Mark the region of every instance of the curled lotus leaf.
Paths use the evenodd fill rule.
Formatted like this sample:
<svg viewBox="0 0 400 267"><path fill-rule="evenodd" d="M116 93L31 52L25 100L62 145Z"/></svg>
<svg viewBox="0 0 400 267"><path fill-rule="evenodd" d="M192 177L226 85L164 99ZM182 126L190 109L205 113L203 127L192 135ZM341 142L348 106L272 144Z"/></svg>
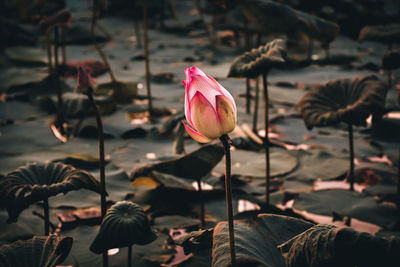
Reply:
<svg viewBox="0 0 400 267"><path fill-rule="evenodd" d="M298 33L304 33L312 39L317 40L326 45L333 41L339 33L340 29L337 24L326 20L292 8L286 5L275 2L271 0L239 0L238 3L243 13L249 21L258 31L266 34L279 33L289 34Z"/></svg>
<svg viewBox="0 0 400 267"><path fill-rule="evenodd" d="M100 193L102 193L100 183L88 172L83 170L77 169L70 165L66 165L60 162L54 163L39 164L35 163L24 166L17 169L0 179L0 208L6 208L9 216L7 223L16 222L20 213L32 204L56 195L60 193L67 193L74 190L85 189Z"/></svg>
<svg viewBox="0 0 400 267"><path fill-rule="evenodd" d="M387 25L366 26L361 29L359 36L359 40L362 41L373 41L382 43L389 44L396 42L396 43L399 42L400 38L400 24L391 24Z"/></svg>
<svg viewBox="0 0 400 267"><path fill-rule="evenodd" d="M382 68L386 70L390 70L400 68L400 49L395 49L397 50L392 50L385 53L382 59Z"/></svg>
<svg viewBox="0 0 400 267"><path fill-rule="evenodd" d="M268 43L264 46L261 46L245 53L234 60L230 68L228 75L228 77L241 77L254 78L261 74L267 73L270 69L283 66L285 62L286 52L281 45L282 41L283 40L277 39Z"/></svg>
<svg viewBox="0 0 400 267"><path fill-rule="evenodd" d="M102 222L99 233L98 234L90 247L91 251L98 254L102 253L112 248L119 248L135 244L144 245L151 243L158 237L151 228L143 209L138 205L134 203L126 201L120 201L113 205L108 211Z"/></svg>
<svg viewBox="0 0 400 267"><path fill-rule="evenodd" d="M156 171L169 174L180 177L188 178L197 180L200 179L210 172L220 161L224 154L223 148L218 145L204 145L198 149L188 154L183 156L176 159L152 163L144 166L139 167L133 170L130 175L130 180L133 180L139 177L144 176L148 176L152 171Z"/></svg>
<svg viewBox="0 0 400 267"><path fill-rule="evenodd" d="M374 75L367 75L367 76L351 79L342 79L330 81L325 84L315 86L312 90L305 94L298 104L298 108L302 114L305 123L308 129L312 129L315 126L330 126L343 122L354 125L366 125L366 120L371 114L373 117L373 121L380 119L385 112L384 106L387 90L387 86Z"/></svg>
<svg viewBox="0 0 400 267"><path fill-rule="evenodd" d="M298 219L285 216L266 214L261 214L254 218L243 220L237 220L234 222L235 242L237 266L253 266L262 267L266 266L285 267L284 260L277 246L310 228L314 224ZM228 222L220 222L214 229L213 237L212 264L213 267L224 267L231 266Z"/></svg>
<svg viewBox="0 0 400 267"><path fill-rule="evenodd" d="M22 241L22 240L17 241L10 244L7 244L0 247L0 266L5 267L54 267L63 262L68 255L71 249L73 241L72 237L64 237L52 235L48 236L35 236L31 239Z"/></svg>
<svg viewBox="0 0 400 267"><path fill-rule="evenodd" d="M374 236L368 233L357 232L351 228L346 227L342 228L330 225L320 224L312 227L279 246L286 263L286 267L311 267L334 266L396 266L400 266L400 239L392 237L388 239Z"/></svg>

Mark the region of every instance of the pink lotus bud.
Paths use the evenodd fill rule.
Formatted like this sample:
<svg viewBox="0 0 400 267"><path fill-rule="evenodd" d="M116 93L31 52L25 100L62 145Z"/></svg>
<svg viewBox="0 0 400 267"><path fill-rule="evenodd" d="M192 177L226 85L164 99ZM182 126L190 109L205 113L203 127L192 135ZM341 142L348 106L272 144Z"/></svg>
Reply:
<svg viewBox="0 0 400 267"><path fill-rule="evenodd" d="M49 31L55 27L60 26L65 26L69 24L71 20L72 17L70 11L67 9L63 9L50 16L43 19L40 23L40 32L43 34L47 34Z"/></svg>
<svg viewBox="0 0 400 267"><path fill-rule="evenodd" d="M87 93L89 90L90 87L92 91L95 87L95 81L91 76L85 69L80 66L78 72L77 84L77 88L76 90L81 93Z"/></svg>
<svg viewBox="0 0 400 267"><path fill-rule="evenodd" d="M198 68L194 66L193 67L185 69L186 78L183 82L185 86L185 113L186 119L189 125L184 124L185 127L189 135L195 140L201 143L207 143L225 134L229 133L235 128L237 119L235 102L231 94L214 79L206 74Z"/></svg>

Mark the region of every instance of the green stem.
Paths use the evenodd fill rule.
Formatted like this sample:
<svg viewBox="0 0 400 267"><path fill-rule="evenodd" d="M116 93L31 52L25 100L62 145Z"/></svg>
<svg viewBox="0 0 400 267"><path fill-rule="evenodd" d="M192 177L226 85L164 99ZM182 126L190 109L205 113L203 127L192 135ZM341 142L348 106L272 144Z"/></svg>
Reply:
<svg viewBox="0 0 400 267"><path fill-rule="evenodd" d="M255 95L254 111L253 116L253 132L256 133L257 133L257 124L258 116L259 98L259 77L256 78Z"/></svg>
<svg viewBox="0 0 400 267"><path fill-rule="evenodd" d="M93 97L93 88L89 88L88 92L88 96L93 110L95 114L97 126L98 134L99 157L100 161L99 160L100 176L100 183L102 192L101 193L101 218L103 219L106 214L106 191L105 176L104 143L104 135L102 121L97 107L95 101ZM108 256L107 251L103 253L103 267L108 267Z"/></svg>
<svg viewBox="0 0 400 267"><path fill-rule="evenodd" d="M202 188L201 183L202 182L198 179L197 181L199 197L200 199L200 229L204 229L205 227L205 214L204 201Z"/></svg>
<svg viewBox="0 0 400 267"><path fill-rule="evenodd" d="M354 191L354 153L353 134L353 129L352 124L349 123L348 125L349 139L349 143L350 161L350 170L348 180L350 183L350 191Z"/></svg>
<svg viewBox="0 0 400 267"><path fill-rule="evenodd" d="M270 145L268 133L269 131L269 99L268 92L267 77L267 73L263 73L263 77L264 97L264 119L265 129L265 140L264 144L265 148L266 166L266 204L269 204L270 200L270 194L269 196L270 188L270 158L269 145Z"/></svg>
<svg viewBox="0 0 400 267"><path fill-rule="evenodd" d="M43 200L44 217L45 223L44 228L45 236L48 236L49 234L49 225L50 227L49 218L49 209L48 198L47 198Z"/></svg>
<svg viewBox="0 0 400 267"><path fill-rule="evenodd" d="M229 236L230 249L231 261L231 266L236 266L236 255L235 250L234 231L233 216L232 199L231 176L231 161L230 148L231 144L230 143L230 139L228 135L225 134L220 137L221 142L222 142L225 154L225 188L226 196L227 214L228 218Z"/></svg>
<svg viewBox="0 0 400 267"><path fill-rule="evenodd" d="M152 115L152 98L150 80L150 72L149 59L148 38L148 28L147 11L146 0L142 0L142 4L143 8L142 13L143 11L143 32L144 46L145 66L145 70L146 86L148 101L148 110L150 115Z"/></svg>

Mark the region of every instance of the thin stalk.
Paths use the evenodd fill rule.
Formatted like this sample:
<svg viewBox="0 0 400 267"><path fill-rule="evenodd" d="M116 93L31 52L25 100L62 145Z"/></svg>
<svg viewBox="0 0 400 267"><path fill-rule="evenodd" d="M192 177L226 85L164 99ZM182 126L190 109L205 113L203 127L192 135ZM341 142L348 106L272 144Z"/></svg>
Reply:
<svg viewBox="0 0 400 267"><path fill-rule="evenodd" d="M310 62L312 58L313 48L313 39L309 39L307 51L307 58Z"/></svg>
<svg viewBox="0 0 400 267"><path fill-rule="evenodd" d="M43 200L44 219L45 222L44 227L45 236L48 236L49 234L49 228L50 224L49 219L49 209L48 198L47 198Z"/></svg>
<svg viewBox="0 0 400 267"><path fill-rule="evenodd" d="M350 183L350 191L354 191L354 153L353 134L353 129L352 124L348 124L349 139L349 143L350 161L350 170L348 179Z"/></svg>
<svg viewBox="0 0 400 267"><path fill-rule="evenodd" d="M330 53L329 47L329 46L325 48L325 58L328 59L330 58L330 54L329 51Z"/></svg>
<svg viewBox="0 0 400 267"><path fill-rule="evenodd" d="M269 146L270 144L268 135L269 125L269 99L268 92L267 77L267 73L263 73L263 77L264 97L264 114L265 136L265 140L264 144L265 148L266 166L266 204L268 205L270 201L270 194L269 196L270 188L270 157Z"/></svg>
<svg viewBox="0 0 400 267"><path fill-rule="evenodd" d="M255 95L254 111L253 114L253 132L256 133L257 133L257 125L258 115L259 97L259 77L256 78Z"/></svg>
<svg viewBox="0 0 400 267"><path fill-rule="evenodd" d="M132 266L132 246L130 246L132 245L128 246L128 255L127 266L130 267Z"/></svg>
<svg viewBox="0 0 400 267"><path fill-rule="evenodd" d="M54 75L54 80L56 85L57 93L57 100L58 120L60 131L60 132L63 136L65 134L63 125L64 121L63 114L63 107L62 90L59 77L59 59L58 55L59 41L59 27L55 27L54 32L54 61L55 63L53 77Z"/></svg>
<svg viewBox="0 0 400 267"><path fill-rule="evenodd" d="M143 28L144 46L145 66L146 86L148 101L148 110L150 115L152 115L152 98L150 80L150 71L149 60L148 39L148 30L147 11L146 0L142 0L142 4L143 10L142 9L143 15Z"/></svg>
<svg viewBox="0 0 400 267"><path fill-rule="evenodd" d="M54 30L54 52L55 66L55 70L58 74L59 60L58 54L59 40L59 27L55 27Z"/></svg>
<svg viewBox="0 0 400 267"><path fill-rule="evenodd" d="M106 191L105 176L104 143L104 135L102 121L97 107L93 97L93 88L89 88L88 92L88 96L93 110L95 114L97 126L98 134L99 159L100 159L99 163L100 173L100 183L102 192L101 195L101 218L103 219L106 214ZM103 267L108 267L108 256L107 251L103 253Z"/></svg>
<svg viewBox="0 0 400 267"><path fill-rule="evenodd" d="M260 46L262 39L262 34L260 33L258 33L256 39L256 43L258 48Z"/></svg>
<svg viewBox="0 0 400 267"><path fill-rule="evenodd" d="M251 98L250 90L251 86L250 88L250 79L248 78L246 78L246 113L249 114L250 112L251 106L250 108L251 103L250 96Z"/></svg>
<svg viewBox="0 0 400 267"><path fill-rule="evenodd" d="M225 154L225 188L226 196L227 214L228 218L229 236L230 251L231 259L231 265L232 267L236 266L236 255L235 250L234 231L233 216L232 199L231 176L231 159L230 150L231 142L229 136L225 134L220 137L221 142L222 142Z"/></svg>
<svg viewBox="0 0 400 267"><path fill-rule="evenodd" d="M244 23L245 39L245 51L251 50L250 49L250 39L249 32L248 21L246 17L244 17Z"/></svg>
<svg viewBox="0 0 400 267"><path fill-rule="evenodd" d="M100 47L97 43L95 33L95 28L97 24L97 12L98 0L93 0L92 10L92 14L90 32L94 46L97 51L102 59L109 73L111 79L114 84L117 81L113 71L107 57Z"/></svg>
<svg viewBox="0 0 400 267"><path fill-rule="evenodd" d="M134 27L136 38L137 48L141 48L142 46L142 40L141 36L140 29L138 22L137 16L138 15L134 14L133 23L134 23Z"/></svg>
<svg viewBox="0 0 400 267"><path fill-rule="evenodd" d="M62 65L66 65L66 37L65 30L66 32L66 27L61 27L61 41L62 57Z"/></svg>
<svg viewBox="0 0 400 267"><path fill-rule="evenodd" d="M205 227L205 215L204 200L202 188L201 183L202 182L198 179L197 181L199 197L200 199L200 229L204 229Z"/></svg>
<svg viewBox="0 0 400 267"><path fill-rule="evenodd" d="M47 50L48 66L48 71L49 76L51 76L53 72L52 57L51 46L50 37L50 33L49 31L46 35L46 42Z"/></svg>
<svg viewBox="0 0 400 267"><path fill-rule="evenodd" d="M210 45L212 50L215 50L215 45L214 41L210 27L206 21L205 18L203 11L200 5L200 1L199 0L195 0L195 5L201 20L203 22L205 29L206 30Z"/></svg>
<svg viewBox="0 0 400 267"><path fill-rule="evenodd" d="M397 191L398 195L400 196L400 146L399 146L398 161L398 176Z"/></svg>

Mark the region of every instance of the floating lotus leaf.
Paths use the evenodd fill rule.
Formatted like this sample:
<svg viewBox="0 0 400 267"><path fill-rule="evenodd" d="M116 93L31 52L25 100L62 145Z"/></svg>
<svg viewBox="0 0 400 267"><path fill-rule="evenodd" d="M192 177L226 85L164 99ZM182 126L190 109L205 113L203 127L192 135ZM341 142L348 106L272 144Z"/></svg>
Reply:
<svg viewBox="0 0 400 267"><path fill-rule="evenodd" d="M235 237L236 259L239 266L264 266L285 267L284 260L277 246L310 228L314 225L306 221L285 216L264 214L260 214L255 218L244 220L237 220L234 224ZM220 222L214 229L213 239L212 262L212 266L219 267L231 266L228 228L227 222Z"/></svg>
<svg viewBox="0 0 400 267"><path fill-rule="evenodd" d="M381 117L385 112L384 106L387 91L387 87L374 75L368 75L363 77L352 79L342 79L330 81L323 85L318 85L304 95L298 104L298 106L308 129L312 129L315 126L326 126L335 125L341 122L345 122L354 125L366 125L366 120L372 113L374 122Z"/></svg>
<svg viewBox="0 0 400 267"><path fill-rule="evenodd" d="M232 174L246 176L248 176L265 179L265 157L264 153L242 150L236 150L232 155ZM284 150L275 148L270 151L271 166L270 173L271 177L282 176L291 172L296 168L298 164L298 160L288 152ZM221 162L215 167L215 171L221 173L225 173L225 163Z"/></svg>
<svg viewBox="0 0 400 267"><path fill-rule="evenodd" d="M258 31L266 34L279 33L291 34L296 33L303 33L307 35L312 39L316 39L324 44L328 44L335 39L339 32L339 26L335 23L323 19L291 8L286 5L277 3L270 0L241 0L237 2L243 13L249 21Z"/></svg>
<svg viewBox="0 0 400 267"><path fill-rule="evenodd" d="M12 47L6 48L4 52L7 57L8 58L13 61L20 63L32 65L46 65L48 61L47 59L46 52L44 49L37 48L35 47L20 46L16 46ZM59 57L60 61L61 59L61 54Z"/></svg>
<svg viewBox="0 0 400 267"><path fill-rule="evenodd" d="M222 146L217 145L205 145L189 154L183 156L176 159L148 164L144 166L136 168L131 172L130 179L133 180L138 177L142 176L146 176L153 171L157 171L160 172L174 175L180 177L195 179L199 179L203 177L211 171L218 163L222 158L224 154Z"/></svg>
<svg viewBox="0 0 400 267"><path fill-rule="evenodd" d="M144 245L151 243L157 238L157 236L150 227L149 222L142 208L138 205L134 203L126 201L120 201L113 205L108 211L102 222L99 233L98 234L90 247L91 251L98 254L102 253L112 248L119 248L135 244Z"/></svg>
<svg viewBox="0 0 400 267"><path fill-rule="evenodd" d="M299 213L305 211L309 213L327 216L332 216L333 212L340 213L341 215L357 219L362 221L371 223L387 229L392 229L395 225L398 218L398 210L395 206L382 203L377 203L373 196L368 196L367 194L341 189L330 189L326 190L313 191L306 194L300 194L295 200L293 207L294 210Z"/></svg>
<svg viewBox="0 0 400 267"><path fill-rule="evenodd" d="M72 237L63 237L51 235L49 236L35 236L31 239L22 241L20 240L10 244L1 246L0 249L0 266L5 267L54 267L63 262L68 255L71 249L73 241Z"/></svg>
<svg viewBox="0 0 400 267"><path fill-rule="evenodd" d="M62 95L63 101L62 111L64 115L69 118L73 118L86 116L93 115L92 108L89 99L86 95L81 93L67 92ZM106 115L110 114L114 111L116 104L113 100L111 96L105 95L95 96L94 98L97 105L101 114ZM44 108L51 111L56 110L57 104L57 97L51 97L52 102L51 106L46 107Z"/></svg>
<svg viewBox="0 0 400 267"><path fill-rule="evenodd" d="M400 41L400 24L390 24L388 25L366 26L361 29L359 36L359 40L362 41L374 41L382 43L389 44Z"/></svg>
<svg viewBox="0 0 400 267"><path fill-rule="evenodd" d="M111 91L114 98L114 100L118 103L129 103L137 94L137 85L139 85L135 82L122 82L119 81L115 82L111 82L100 84L96 87L95 94L98 95L105 95L110 94Z"/></svg>
<svg viewBox="0 0 400 267"><path fill-rule="evenodd" d="M400 68L400 49L395 49L397 50L392 50L385 53L382 59L382 68L386 70L390 70Z"/></svg>
<svg viewBox="0 0 400 267"><path fill-rule="evenodd" d="M56 195L60 193L66 194L70 191L82 189L87 189L96 192L101 193L101 188L99 183L91 174L87 172L62 163L53 163L39 164L33 163L19 168L0 179L0 208L6 208L9 216L8 223L17 221L18 217L21 212L32 204Z"/></svg>
<svg viewBox="0 0 400 267"><path fill-rule="evenodd" d="M356 231L351 228L339 228L335 226L320 224L312 227L279 246L279 248L284 256L287 267L308 267L331 266L361 266L365 267L370 266L400 266L400 239L394 238L386 239L374 236L368 233L361 233Z"/></svg>
<svg viewBox="0 0 400 267"><path fill-rule="evenodd" d="M242 55L236 58L233 62L228 73L228 77L241 77L254 78L261 74L266 73L272 68L279 67L283 65L285 61L284 58L286 56L286 52L280 44L282 40L277 39L268 43L264 46L260 46L259 48L253 49L249 52L246 52Z"/></svg>

